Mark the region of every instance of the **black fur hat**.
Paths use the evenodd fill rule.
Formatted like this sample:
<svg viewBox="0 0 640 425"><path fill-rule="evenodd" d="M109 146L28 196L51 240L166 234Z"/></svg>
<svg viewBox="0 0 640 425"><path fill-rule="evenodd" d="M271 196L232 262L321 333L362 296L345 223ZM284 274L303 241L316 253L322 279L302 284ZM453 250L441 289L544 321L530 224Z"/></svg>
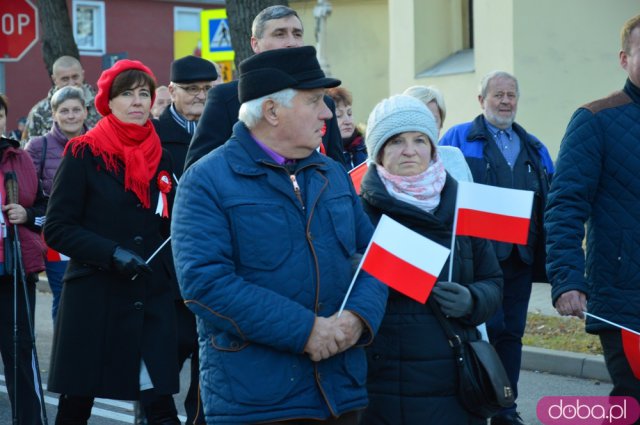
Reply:
<svg viewBox="0 0 640 425"><path fill-rule="evenodd" d="M256 54L240 63L239 94L240 103L242 103L274 93L287 88L300 89L331 88L341 85L341 80L326 77L317 60L315 47L310 46L277 49Z"/></svg>
<svg viewBox="0 0 640 425"><path fill-rule="evenodd" d="M203 81L214 81L218 78L218 74L214 65L209 60L190 55L173 61L171 65L170 81L178 83L185 83Z"/></svg>

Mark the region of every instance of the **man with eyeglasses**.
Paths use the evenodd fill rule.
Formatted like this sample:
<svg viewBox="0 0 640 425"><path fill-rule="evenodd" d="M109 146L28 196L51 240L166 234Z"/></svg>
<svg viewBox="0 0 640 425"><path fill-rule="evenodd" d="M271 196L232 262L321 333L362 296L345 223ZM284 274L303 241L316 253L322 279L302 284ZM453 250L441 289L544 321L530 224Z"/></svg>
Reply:
<svg viewBox="0 0 640 425"><path fill-rule="evenodd" d="M161 141L163 147L167 149L173 158L175 175L173 184L176 184L182 173L186 154L198 121L203 111L208 91L219 77L213 62L194 56L186 56L172 62L170 76L171 81L168 87L171 95L172 102L157 119L152 120ZM185 408L187 416L187 424L205 424L201 408L198 409L199 402L198 391L199 374L198 343L195 316L184 304L176 280L174 280L176 314L178 334L178 358L180 370L187 358L191 358L191 369L190 384L185 401ZM135 423L141 423L137 411Z"/></svg>
<svg viewBox="0 0 640 425"><path fill-rule="evenodd" d="M202 58L191 55L172 61L170 77L171 81L168 87L172 102L158 118L152 120L164 148L168 150L173 158L175 174L178 179L182 173L187 151L199 120L203 112L208 92L213 86L218 77L215 65L211 62Z"/></svg>

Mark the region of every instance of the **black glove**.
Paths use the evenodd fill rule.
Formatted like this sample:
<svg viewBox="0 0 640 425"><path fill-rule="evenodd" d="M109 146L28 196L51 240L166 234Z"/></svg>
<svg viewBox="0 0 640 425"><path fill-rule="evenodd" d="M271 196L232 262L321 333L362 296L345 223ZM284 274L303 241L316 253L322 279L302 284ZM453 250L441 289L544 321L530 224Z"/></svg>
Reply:
<svg viewBox="0 0 640 425"><path fill-rule="evenodd" d="M151 273L152 270L139 255L131 251L117 246L112 256L112 262L115 269L120 273L128 277L132 277L138 274L145 273Z"/></svg>
<svg viewBox="0 0 640 425"><path fill-rule="evenodd" d="M441 310L445 315L456 318L462 317L470 313L473 306L473 302L471 294L468 288L455 282L438 281L432 290L432 293L440 306Z"/></svg>

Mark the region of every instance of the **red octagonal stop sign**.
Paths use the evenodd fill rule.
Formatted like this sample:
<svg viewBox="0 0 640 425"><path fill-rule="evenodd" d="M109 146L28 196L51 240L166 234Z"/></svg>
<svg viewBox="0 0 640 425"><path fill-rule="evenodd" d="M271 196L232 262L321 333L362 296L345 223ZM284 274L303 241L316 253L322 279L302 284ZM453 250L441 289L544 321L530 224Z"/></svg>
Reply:
<svg viewBox="0 0 640 425"><path fill-rule="evenodd" d="M0 62L9 61L19 61L38 40L38 21L37 10L30 0L0 0Z"/></svg>

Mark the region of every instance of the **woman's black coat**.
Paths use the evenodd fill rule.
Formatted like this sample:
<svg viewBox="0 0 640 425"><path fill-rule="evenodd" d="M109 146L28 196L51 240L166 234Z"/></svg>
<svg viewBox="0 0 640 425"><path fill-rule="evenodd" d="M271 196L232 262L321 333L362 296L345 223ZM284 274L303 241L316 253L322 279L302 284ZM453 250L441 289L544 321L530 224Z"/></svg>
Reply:
<svg viewBox="0 0 640 425"><path fill-rule="evenodd" d="M452 351L445 334L430 308L390 289L385 316L377 336L368 350L369 373L367 383L370 401L361 424L401 424L406 425L441 424L446 425L483 424L487 421L472 416L465 411L456 398L457 373ZM464 337L474 340L480 338L475 327L491 317L501 303L502 291L502 273L493 248L487 240L457 236L454 257L453 280L468 287L473 297L473 310L467 317L451 320L453 327ZM426 237L446 247L450 248L457 188L457 182L448 175L441 196L440 204L432 214L390 196L378 175L375 165L371 165L362 182L361 192L364 208L374 223L384 214ZM438 280L448 280L448 260Z"/></svg>
<svg viewBox="0 0 640 425"><path fill-rule="evenodd" d="M135 280L118 274L112 267L112 255L117 245L132 251L147 260L169 235L169 220L155 213L159 197L157 174L164 170L171 176L173 171L170 157L165 151L150 185L150 208L144 208L134 193L124 189L124 175L122 169L117 173L108 172L101 157L93 155L89 148L83 148L76 157L67 152L55 177L44 230L46 241L51 247L71 258L63 282L63 289L54 334L48 390L66 394L132 400L138 398L140 362L144 359L156 391L160 394L171 394L179 391L176 333L172 286L174 277L168 245L149 263L154 273L139 275ZM172 202L173 188L168 199Z"/></svg>

